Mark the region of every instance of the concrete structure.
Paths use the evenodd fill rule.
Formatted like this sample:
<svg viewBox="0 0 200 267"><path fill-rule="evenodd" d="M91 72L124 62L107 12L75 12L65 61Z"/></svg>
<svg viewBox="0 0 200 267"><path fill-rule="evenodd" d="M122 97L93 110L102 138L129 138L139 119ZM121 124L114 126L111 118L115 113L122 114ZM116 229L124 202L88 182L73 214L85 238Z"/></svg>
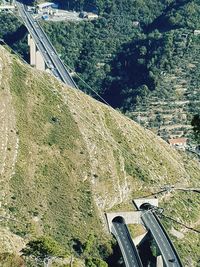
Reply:
<svg viewBox="0 0 200 267"><path fill-rule="evenodd" d="M1 6L0 4L0 11L3 10L14 10L15 8L15 6L11 5L3 5Z"/></svg>
<svg viewBox="0 0 200 267"><path fill-rule="evenodd" d="M122 217L124 220L126 225L127 224L140 224L142 223L141 218L141 212L139 211L133 211L131 212L120 212L106 213L106 217L109 229L109 230L112 234L112 227L113 223L112 222L114 218L118 217Z"/></svg>
<svg viewBox="0 0 200 267"><path fill-rule="evenodd" d="M200 35L200 30L194 30L194 35Z"/></svg>
<svg viewBox="0 0 200 267"><path fill-rule="evenodd" d="M134 238L133 241L136 246L137 246L142 242L143 242L144 239L145 241L148 232L146 231L145 233L141 235Z"/></svg>
<svg viewBox="0 0 200 267"><path fill-rule="evenodd" d="M38 49L36 52L36 69L41 70L45 70L45 63L42 55L40 51Z"/></svg>
<svg viewBox="0 0 200 267"><path fill-rule="evenodd" d="M30 48L30 65L32 66L36 66L36 46L34 41L30 34L28 34L28 44Z"/></svg>
<svg viewBox="0 0 200 267"><path fill-rule="evenodd" d="M158 199L155 198L151 199L143 198L139 198L141 199L134 199L133 202L137 209L140 210L140 206L145 203L148 203L154 206L158 207Z"/></svg>
<svg viewBox="0 0 200 267"><path fill-rule="evenodd" d="M45 70L45 62L41 53L38 49L37 46L36 46L34 41L30 34L28 36L28 44L30 48L30 62L31 66L32 66L39 70Z"/></svg>
<svg viewBox="0 0 200 267"><path fill-rule="evenodd" d="M87 13L86 18L88 18L90 20L98 19L98 15L93 13Z"/></svg>
<svg viewBox="0 0 200 267"><path fill-rule="evenodd" d="M52 8L58 8L58 5L52 2L43 2L45 3L38 4L36 8L38 12L39 13L43 13L44 11L48 11Z"/></svg>
<svg viewBox="0 0 200 267"><path fill-rule="evenodd" d="M140 24L139 21L133 21L132 23L134 27L139 27Z"/></svg>
<svg viewBox="0 0 200 267"><path fill-rule="evenodd" d="M159 256L157 256L156 261L156 267L164 267L164 265L163 260L161 255Z"/></svg>

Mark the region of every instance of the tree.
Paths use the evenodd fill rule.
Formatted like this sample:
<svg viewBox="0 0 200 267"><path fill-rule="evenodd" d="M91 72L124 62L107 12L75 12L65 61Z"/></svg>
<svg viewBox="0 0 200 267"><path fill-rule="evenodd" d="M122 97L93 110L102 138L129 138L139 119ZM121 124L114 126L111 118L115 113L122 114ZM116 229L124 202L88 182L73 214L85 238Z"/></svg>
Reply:
<svg viewBox="0 0 200 267"><path fill-rule="evenodd" d="M155 240L152 240L150 244L150 248L153 256L156 257L160 255L160 252L156 243Z"/></svg>
<svg viewBox="0 0 200 267"><path fill-rule="evenodd" d="M87 267L108 267L107 263L104 261L98 258L87 258L85 262L86 266Z"/></svg>
<svg viewBox="0 0 200 267"><path fill-rule="evenodd" d="M92 234L90 234L84 246L84 254L86 257L90 255L95 248L95 244L96 240L94 235Z"/></svg>
<svg viewBox="0 0 200 267"><path fill-rule="evenodd" d="M140 54L141 55L143 56L147 54L147 48L145 46L142 46L139 48Z"/></svg>
<svg viewBox="0 0 200 267"><path fill-rule="evenodd" d="M193 118L191 124L193 127L194 135L195 139L199 144L200 142L200 114L195 114Z"/></svg>
<svg viewBox="0 0 200 267"><path fill-rule="evenodd" d="M53 239L49 237L41 237L35 240L32 240L27 243L25 248L21 251L23 256L33 257L36 260L42 263L46 264L47 267L50 266L50 263L54 257L56 257L63 258L66 254L65 252L59 244Z"/></svg>

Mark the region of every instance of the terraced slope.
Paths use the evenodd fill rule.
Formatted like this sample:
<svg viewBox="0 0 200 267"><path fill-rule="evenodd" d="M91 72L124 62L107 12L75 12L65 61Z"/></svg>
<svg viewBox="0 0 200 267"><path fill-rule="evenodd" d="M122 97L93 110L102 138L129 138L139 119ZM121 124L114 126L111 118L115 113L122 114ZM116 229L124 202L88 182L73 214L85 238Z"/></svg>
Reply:
<svg viewBox="0 0 200 267"><path fill-rule="evenodd" d="M139 104L134 111L128 115L134 119L142 125L152 130L161 136L166 140L169 138L183 137L187 137L191 138L192 134L192 129L191 122L194 115L199 113L200 101L199 76L199 68L200 56L198 52L199 48L199 36L197 36L191 31L186 30L180 33L176 30L172 32L174 37L172 46L170 50L172 54L171 59L173 63L169 70L161 70L159 74L159 82L154 91L151 92L147 98L146 102Z"/></svg>
<svg viewBox="0 0 200 267"><path fill-rule="evenodd" d="M1 120L0 129L0 179L1 213L3 217L14 219L14 221L6 219L1 222L0 230L4 235L1 252L11 252L15 253L13 244L18 243L18 252L28 240L41 235L50 235L69 251L68 243L72 239L77 239L84 243L91 232L95 237L95 247L104 244L108 244L110 238L107 233L104 212L122 207L126 209L132 209L131 200L133 196L140 196L146 193L152 192L164 184L172 183L176 185L198 187L200 168L199 163L184 157L169 147L167 143L116 111L94 100L80 91L68 88L47 73L37 71L24 64L0 46L0 116ZM162 196L161 200L164 206L176 213L178 219L184 222L188 222L188 217L192 210L191 223L196 223L199 219L199 200L191 194L181 196L187 204L187 209L180 211L180 198L178 193L176 193L177 202L172 194L166 198ZM190 248L186 245L180 252L186 260ZM187 233L185 240L192 240L193 236ZM191 256L196 263L196 256L191 252Z"/></svg>

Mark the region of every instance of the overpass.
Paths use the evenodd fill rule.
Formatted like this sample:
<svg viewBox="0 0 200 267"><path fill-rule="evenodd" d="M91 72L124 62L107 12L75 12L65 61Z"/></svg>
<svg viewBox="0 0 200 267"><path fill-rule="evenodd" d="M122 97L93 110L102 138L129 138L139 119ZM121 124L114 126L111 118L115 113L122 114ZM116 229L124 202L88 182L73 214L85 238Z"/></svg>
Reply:
<svg viewBox="0 0 200 267"><path fill-rule="evenodd" d="M183 266L175 249L163 226L162 225L159 220L155 213L150 209L151 210L146 210L142 212L141 218L144 223L146 227L151 233L153 237L156 242L162 256L164 263L166 267L183 267Z"/></svg>
<svg viewBox="0 0 200 267"><path fill-rule="evenodd" d="M141 260L138 253L137 249L134 244L131 237L128 229L123 218L119 216L113 219L112 222L111 230L113 234L118 242L124 261L126 267L143 267Z"/></svg>
<svg viewBox="0 0 200 267"><path fill-rule="evenodd" d="M31 14L27 10L26 6L20 2L16 1L16 5L18 8L19 13L31 37L30 36L29 40L31 59L31 64L42 70L47 66L47 67L53 74L55 76L65 83L71 87L78 88L75 82L59 57L54 47L50 41L42 28L38 22L34 20Z"/></svg>

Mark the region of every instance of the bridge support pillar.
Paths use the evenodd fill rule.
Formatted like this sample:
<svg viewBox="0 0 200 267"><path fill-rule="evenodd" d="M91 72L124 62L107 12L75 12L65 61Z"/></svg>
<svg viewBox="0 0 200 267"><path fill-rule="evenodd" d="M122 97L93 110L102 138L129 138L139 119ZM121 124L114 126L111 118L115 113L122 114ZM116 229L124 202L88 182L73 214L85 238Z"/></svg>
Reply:
<svg viewBox="0 0 200 267"><path fill-rule="evenodd" d="M30 34L28 34L28 44L30 48L30 65L35 67L36 65L36 46L34 41Z"/></svg>
<svg viewBox="0 0 200 267"><path fill-rule="evenodd" d="M43 58L39 50L37 50L36 53L36 66L35 64L36 68L36 69L41 70L45 70L45 63Z"/></svg>
<svg viewBox="0 0 200 267"><path fill-rule="evenodd" d="M45 70L45 63L41 53L40 52L37 48L33 39L29 33L28 38L28 44L30 48L30 65L34 67L39 70Z"/></svg>
<svg viewBox="0 0 200 267"><path fill-rule="evenodd" d="M156 267L164 267L163 259L161 255L157 257L156 260Z"/></svg>

